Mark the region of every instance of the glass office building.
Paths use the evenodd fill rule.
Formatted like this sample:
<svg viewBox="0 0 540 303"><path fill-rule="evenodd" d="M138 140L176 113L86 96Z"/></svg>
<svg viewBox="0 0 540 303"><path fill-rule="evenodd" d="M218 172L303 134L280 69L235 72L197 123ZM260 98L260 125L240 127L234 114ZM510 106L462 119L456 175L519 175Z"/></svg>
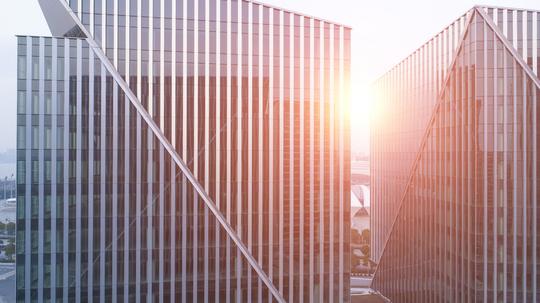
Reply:
<svg viewBox="0 0 540 303"><path fill-rule="evenodd" d="M350 66L350 28L345 26L250 1L224 0L81 0L77 1L39 0L53 37L18 36L18 74L17 165L18 175L17 240L17 302L69 302L349 302L349 266L350 184L348 102Z"/></svg>
<svg viewBox="0 0 540 303"><path fill-rule="evenodd" d="M474 7L375 82L376 100L371 141L371 158L373 254L379 264L373 282L373 287L395 302L536 302L540 300L538 209L540 168L538 164L538 153L540 81L538 75L540 68L540 11L492 7Z"/></svg>

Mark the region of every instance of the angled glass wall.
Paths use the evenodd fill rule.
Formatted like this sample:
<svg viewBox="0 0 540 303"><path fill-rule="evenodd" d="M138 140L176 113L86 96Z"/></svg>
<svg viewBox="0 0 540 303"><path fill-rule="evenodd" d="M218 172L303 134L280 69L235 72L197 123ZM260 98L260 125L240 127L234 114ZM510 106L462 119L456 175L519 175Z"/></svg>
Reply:
<svg viewBox="0 0 540 303"><path fill-rule="evenodd" d="M262 302L272 295L168 153L126 94L132 92L201 185L286 301L340 302L349 300L349 175L349 133L347 116L350 56L350 29L344 26L247 1L84 1L71 1L72 16L84 26L78 31L52 33L56 36L85 34L89 39L19 37L19 82L18 157L19 183L17 300L85 301L98 300L172 300L186 302L225 300ZM96 42L114 68L110 70L88 42ZM118 79L128 84L125 89Z"/></svg>
<svg viewBox="0 0 540 303"><path fill-rule="evenodd" d="M463 33L440 88L431 100L435 105L424 127L424 133L411 169L401 173L408 176L408 180L397 200L398 210L395 216L386 218L392 223L387 240L383 243L381 255L373 286L395 302L537 302L540 295L538 281L538 202L537 182L540 172L537 166L538 98L540 87L538 76L540 13L535 11L516 10L505 8L476 7L468 12ZM383 117L391 113L383 106L404 101L394 95L394 78L383 78L375 85L379 93L379 114ZM422 47L429 63L433 53L429 43ZM376 201L388 201L391 197L378 190ZM376 159L382 160L386 154L376 148L384 146L375 144ZM376 136L380 130L376 128L372 135L383 143L385 138ZM414 91L416 86L405 85L402 89ZM372 177L379 181L378 173ZM383 203L376 208L385 208Z"/></svg>

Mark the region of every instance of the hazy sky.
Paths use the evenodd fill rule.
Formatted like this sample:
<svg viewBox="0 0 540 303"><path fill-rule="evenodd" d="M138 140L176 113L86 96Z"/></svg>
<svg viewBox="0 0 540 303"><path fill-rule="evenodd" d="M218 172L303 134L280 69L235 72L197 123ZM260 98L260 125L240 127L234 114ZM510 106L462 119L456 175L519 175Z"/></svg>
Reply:
<svg viewBox="0 0 540 303"><path fill-rule="evenodd" d="M374 80L476 4L516 7L540 10L540 0L486 0L480 3L468 0L449 0L445 1L429 0L378 0L372 1L356 0L261 0L263 2L353 26L352 43L352 93L351 120L352 146L354 151L367 151L369 138L369 100L367 92L370 85ZM0 150L15 148L16 124L16 34L29 35L51 35L41 13L37 0L7 0L0 7Z"/></svg>

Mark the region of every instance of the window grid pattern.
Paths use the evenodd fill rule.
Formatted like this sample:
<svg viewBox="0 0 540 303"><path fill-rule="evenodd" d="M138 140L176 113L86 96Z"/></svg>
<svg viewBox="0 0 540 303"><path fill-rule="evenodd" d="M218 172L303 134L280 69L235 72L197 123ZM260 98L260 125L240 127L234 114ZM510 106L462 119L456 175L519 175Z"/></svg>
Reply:
<svg viewBox="0 0 540 303"><path fill-rule="evenodd" d="M394 301L405 302L536 302L539 297L537 211L539 171L537 165L538 108L537 101L540 90L538 74L539 12L487 7L478 7L471 10L472 17L437 99L433 120L428 126L426 137L408 187L375 276L373 286ZM391 79L377 82L376 89L383 92L394 91L396 82ZM384 104L402 101L394 96L379 95L378 101Z"/></svg>
<svg viewBox="0 0 540 303"><path fill-rule="evenodd" d="M349 195L349 141L348 118L342 119L347 103L350 69L350 28L247 1L94 1L70 2L72 8L169 140L288 301L335 302L349 301ZM119 88L83 40L21 37L19 41L19 93L27 99L18 119L20 128L19 164L27 173L19 188L26 209L20 211L19 233L23 235L17 274L18 300L85 301L172 301L185 302L229 300L262 302L272 297L187 182ZM55 218L48 219L47 191L54 192ZM45 181L48 152L54 158L51 183ZM47 108L48 83L53 104L49 115L38 110ZM47 230L54 227L57 246L51 248ZM52 147L46 149L47 136L50 118ZM40 262L56 264L39 273ZM47 79L49 56L52 63L51 79ZM34 234L37 238L37 255L32 248ZM71 106L53 105L61 98ZM60 283L56 288L46 281L52 278ZM45 89L33 88L33 83L44 83ZM36 213L30 203L35 196ZM70 125L59 132L57 125ZM70 107L68 115L58 110ZM38 112L26 111L34 105ZM67 207L67 215L59 212Z"/></svg>
<svg viewBox="0 0 540 303"><path fill-rule="evenodd" d="M371 247L373 259L377 261L380 257L397 213L402 195L409 177L409 173L415 159L429 118L437 101L437 97L447 73L447 69L451 63L470 12L468 12L450 25L380 78L377 82L377 101L374 105L370 147L372 151L371 180L373 196L372 221L373 242Z"/></svg>

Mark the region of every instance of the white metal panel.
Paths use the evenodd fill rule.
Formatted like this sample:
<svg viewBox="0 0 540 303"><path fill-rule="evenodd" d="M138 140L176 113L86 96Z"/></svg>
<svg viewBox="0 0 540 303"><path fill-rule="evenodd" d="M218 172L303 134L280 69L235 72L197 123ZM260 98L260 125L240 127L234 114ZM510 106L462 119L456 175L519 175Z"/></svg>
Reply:
<svg viewBox="0 0 540 303"><path fill-rule="evenodd" d="M268 238L269 246L268 259L269 257L268 274L273 281L274 273L274 229L274 211L272 205L274 202L274 163L274 84L274 30L274 10L269 7L269 18L268 22L269 30L269 64L268 68L269 80L269 95L268 100L269 122L269 140L268 144L269 154L269 192L268 205L269 203L269 233ZM271 295L269 294L269 300L271 300Z"/></svg>
<svg viewBox="0 0 540 303"><path fill-rule="evenodd" d="M253 152L254 154L253 145L253 7L251 1L248 4L248 30L247 34L248 38L248 55L247 53L248 60L247 64L248 70L247 81L248 79L248 94L246 99L248 103L248 115L247 120L248 130L247 139L248 143L247 150L248 157L247 180L247 189L248 193L247 202L248 207L247 212L248 216L247 229L247 246L251 253L253 253L253 205L254 201L253 196ZM252 279L253 279L251 270L248 270L247 275L247 296L246 300L252 300Z"/></svg>
<svg viewBox="0 0 540 303"><path fill-rule="evenodd" d="M210 192L210 169L209 171L210 163L210 134L209 136L210 128L210 83L209 85L210 77L210 15L209 0L205 0L204 33L205 40L204 59L205 57L204 63L205 67L204 74L205 81L204 96L204 158L203 167L204 165L204 188L206 192ZM204 302L208 303L209 299L209 229L209 211L207 207L204 207Z"/></svg>
<svg viewBox="0 0 540 303"><path fill-rule="evenodd" d="M236 116L237 120L236 133L237 131L236 168L237 173L236 178L237 193L236 202L237 219L236 232L238 235L242 235L243 228L242 224L242 176L242 162L243 164L242 153L243 148L242 145L243 134L242 123L243 118L242 111L243 91L242 66L243 62L242 39L242 29L243 25L242 10L243 1L237 1L237 16L238 20L234 20L237 24L237 70L236 74L237 90L237 111ZM242 303L242 259L240 251L237 248L236 253L236 282L237 286L236 293L236 298L238 303Z"/></svg>
<svg viewBox="0 0 540 303"><path fill-rule="evenodd" d="M279 14L279 61L279 79L278 88L279 86L278 106L279 114L278 118L279 128L278 132L279 140L278 145L279 149L278 162L279 171L278 188L279 211L278 216L278 286L278 290L283 293L284 289L283 281L284 265L283 255L284 249L284 188L284 120L284 52L284 13L280 9Z"/></svg>
<svg viewBox="0 0 540 303"><path fill-rule="evenodd" d="M44 37L39 37L39 50L38 57L39 63L38 98L39 105L38 120L39 126L38 130L39 134L34 133L31 135L39 135L38 152L38 189L38 241L37 284L38 300L43 301L43 288L44 262L43 258L44 248L44 170L44 138L45 132L44 117L45 105L44 86L45 52ZM33 143L36 138L32 138ZM32 146L32 148L36 148L36 146ZM31 175L35 175L33 171ZM80 253L76 255L80 257ZM78 232L81 229L77 229Z"/></svg>
<svg viewBox="0 0 540 303"><path fill-rule="evenodd" d="M288 283L289 293L288 302L294 302L294 276L295 271L294 266L294 248L295 244L294 235L295 220L294 215L294 210L296 205L295 196L295 178L294 180L295 156L294 150L295 144L295 124L296 118L294 113L295 103L295 91L297 83L295 77L295 24L294 22L295 18L294 14L290 14L289 17L289 97L289 123L288 127L289 135L289 186L289 198L284 200L289 206L289 236L288 251L289 249L288 260L289 264L288 273L289 285Z"/></svg>
<svg viewBox="0 0 540 303"><path fill-rule="evenodd" d="M58 211L57 208L57 193L58 189L57 182L57 171L58 131L58 116L59 118L58 101L58 39L52 39L52 80L51 85L52 113L51 117L52 123L51 162L51 252L51 274L50 279L52 288L50 298L52 302L56 301L57 270L57 224ZM89 224L89 236L93 234L93 224ZM89 260L93 260L92 255L91 245L89 245ZM93 93L93 79L91 79L89 91ZM89 158L93 153L93 149L90 145L89 150ZM89 186L89 197L91 196L93 184ZM90 108L93 108L93 101L91 98L90 103ZM93 115L89 115L89 120L93 122ZM93 213L91 208L89 208L89 217ZM93 75L93 69L90 69L90 75ZM89 288L93 281L89 279ZM92 63L92 57L88 60Z"/></svg>
<svg viewBox="0 0 540 303"><path fill-rule="evenodd" d="M325 184L325 167L326 163L325 154L326 147L325 142L326 133L325 124L326 113L324 108L326 100L325 91L326 87L325 83L326 79L324 71L325 69L325 23L321 22L319 25L319 49L320 47L318 64L319 64L317 72L319 76L318 94L319 94L318 100L319 112L318 120L319 124L319 136L318 140L319 162L318 161L319 170L318 174L319 180L319 196L318 200L319 214L319 231L318 235L319 247L318 259L319 263L318 300L320 302L324 300L324 273L325 269L324 250L324 233L325 229L324 216Z"/></svg>
<svg viewBox="0 0 540 303"><path fill-rule="evenodd" d="M305 231L305 175L305 167L304 163L305 159L305 107L306 103L305 94L305 33L305 18L301 15L299 24L300 34L299 49L300 47L299 70L299 91L300 113L300 138L299 151L300 164L299 168L300 172L299 187L299 226L300 230L299 239L299 282L298 287L299 293L298 302L304 302L304 253L305 241L304 237Z"/></svg>
<svg viewBox="0 0 540 303"><path fill-rule="evenodd" d="M136 303L141 303L141 274L142 259L141 261L142 235L141 217L142 213L142 190L141 186L142 182L142 148L137 148L136 151L136 187L136 193L135 197L136 203L136 225L135 229L136 237L135 268L135 299ZM142 97L142 18L142 0L137 0L137 82L137 96L140 100ZM141 116L137 113L136 130L136 146L142 146L142 122Z"/></svg>
<svg viewBox="0 0 540 303"><path fill-rule="evenodd" d="M232 58L232 43L231 39L232 33L232 21L231 0L227 0L226 6L227 8L227 14L226 26L227 40L226 61L227 68L226 83L227 91L226 104L227 108L226 113L226 122L227 126L226 141L227 141L226 148L227 149L226 156L226 216L227 220L231 220L231 193L232 181L231 177L232 165L231 161L232 153L231 155L232 143L232 111L231 107L232 103L231 80ZM230 303L231 293L231 249L229 236L226 239L226 297L226 303Z"/></svg>
<svg viewBox="0 0 540 303"><path fill-rule="evenodd" d="M81 302L81 243L82 239L81 230L81 209L82 199L81 195L82 167L82 93L82 40L77 40L76 45L77 50L76 73L76 97L77 101L76 118L76 171L76 231L75 241L76 239L75 278L75 298L76 302Z"/></svg>
<svg viewBox="0 0 540 303"><path fill-rule="evenodd" d="M314 179L315 173L314 169L315 163L315 159L314 155L315 151L315 137L314 133L315 127L315 116L314 112L315 102L315 79L314 72L315 58L314 54L315 50L315 40L314 42L315 31L314 20L310 18L310 31L309 35L310 39L310 46L309 44L310 52L310 77L309 92L310 114L310 171L309 175L310 189L310 193L309 202L310 200L309 225L310 226L309 235L309 302L314 303L314 294L315 290L314 285L315 266L314 245L314 235L315 231L314 224L315 196L314 191Z"/></svg>
<svg viewBox="0 0 540 303"><path fill-rule="evenodd" d="M215 171L215 201L218 208L223 212L223 208L221 204L221 171L223 156L223 152L221 149L221 134L222 130L221 113L222 104L221 101L221 59L222 55L221 42L221 34L216 34L216 59L215 69L216 81L216 99L215 118L216 122L215 127ZM220 262L216 262L219 255L220 256L221 241L220 228L216 228L215 235L216 246L215 249L215 256L216 260L215 265L215 276L220 278L221 274ZM216 33L221 33L221 0L215 0L216 12ZM221 299L220 296L220 279L215 279L215 297L216 303L219 303ZM219 225L216 219L216 227Z"/></svg>

